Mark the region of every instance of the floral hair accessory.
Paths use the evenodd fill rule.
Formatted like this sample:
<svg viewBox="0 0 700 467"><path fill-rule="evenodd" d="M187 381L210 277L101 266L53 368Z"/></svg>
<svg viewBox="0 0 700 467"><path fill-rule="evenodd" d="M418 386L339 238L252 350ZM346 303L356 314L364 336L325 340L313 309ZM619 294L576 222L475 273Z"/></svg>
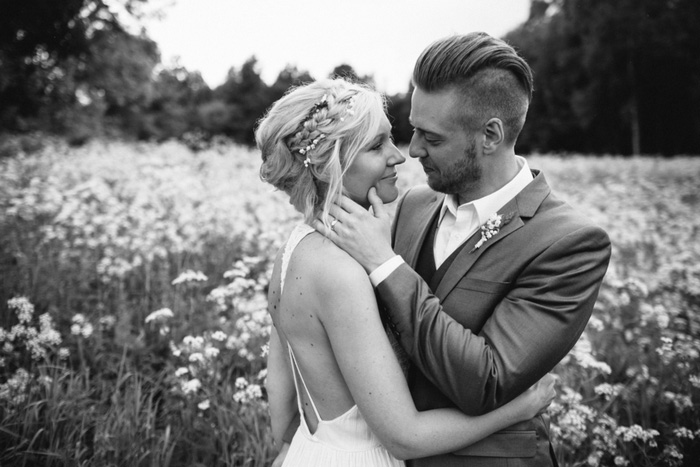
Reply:
<svg viewBox="0 0 700 467"><path fill-rule="evenodd" d="M304 167L309 168L310 160L307 154L310 151L316 148L316 145L327 136L325 134L321 134L310 143L310 144L305 147L298 150L301 155L305 155L306 157L304 161Z"/></svg>
<svg viewBox="0 0 700 467"><path fill-rule="evenodd" d="M354 108L355 98L355 94L345 101L347 102L346 115L354 115L355 113ZM345 116L340 118L340 121L343 122L345 121Z"/></svg>
<svg viewBox="0 0 700 467"><path fill-rule="evenodd" d="M487 221L487 222L480 227L481 231L481 239L475 244L470 253L480 248L483 244L494 236L499 233L500 229L510 221L515 214L512 212L504 216L496 213L491 216Z"/></svg>
<svg viewBox="0 0 700 467"><path fill-rule="evenodd" d="M323 109L328 109L328 98L327 94L324 94L320 102L315 103L310 110L306 117L301 124L302 126L309 120L317 113Z"/></svg>
<svg viewBox="0 0 700 467"><path fill-rule="evenodd" d="M317 137L315 138L306 146L296 150L301 155L306 156L303 162L305 167L308 168L311 163L308 153L316 148L317 144L323 139L327 137L327 135L323 133L319 133ZM328 95L324 94L321 100L313 105L306 117L301 124L302 129L310 119L311 120L320 110L329 108ZM355 94L344 101L346 104L345 116L340 118L340 121L344 121L346 116L355 114L354 108L355 98Z"/></svg>
<svg viewBox="0 0 700 467"><path fill-rule="evenodd" d="M313 150L320 141L327 136L321 132L316 138L311 141L311 143L304 147L297 150L299 154L306 156L303 162L305 167L308 168L311 162L307 154L309 151ZM302 127L316 114L323 109L328 107L328 98L327 94L324 94L320 102L315 103L312 107L304 120L302 121L301 126Z"/></svg>

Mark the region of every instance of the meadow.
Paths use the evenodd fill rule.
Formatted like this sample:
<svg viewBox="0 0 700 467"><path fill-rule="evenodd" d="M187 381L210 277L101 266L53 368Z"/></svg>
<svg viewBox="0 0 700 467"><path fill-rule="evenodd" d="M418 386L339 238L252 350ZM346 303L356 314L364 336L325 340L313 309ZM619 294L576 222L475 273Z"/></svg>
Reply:
<svg viewBox="0 0 700 467"><path fill-rule="evenodd" d="M266 292L274 255L299 217L283 196L258 180L259 154L221 140L195 152L180 143L92 143L76 149L57 142L27 151L20 145L3 147L0 169L0 466L266 466L274 457L264 390L266 345L270 323L266 310ZM528 155L531 167L544 170L552 189L608 231L613 243L613 257L590 323L577 345L555 370L560 376L557 399L549 410L557 455L562 466L696 466L700 455L700 191L700 157L667 158L566 155ZM411 160L399 168L401 190L423 181L421 169Z"/></svg>

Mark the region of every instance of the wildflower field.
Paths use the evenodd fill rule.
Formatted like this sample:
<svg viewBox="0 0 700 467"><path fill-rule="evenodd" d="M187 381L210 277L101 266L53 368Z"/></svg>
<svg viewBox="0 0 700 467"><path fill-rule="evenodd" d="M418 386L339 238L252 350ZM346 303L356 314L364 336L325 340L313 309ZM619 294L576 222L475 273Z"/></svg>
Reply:
<svg viewBox="0 0 700 467"><path fill-rule="evenodd" d="M179 143L143 144L114 142L69 148L57 142L32 153L5 149L0 164L0 466L266 466L274 457L264 390L265 350L270 324L266 311L266 294L273 256L299 218L284 198L258 179L259 156L255 151L222 142L195 153ZM696 466L700 464L700 194L700 158L571 157L529 156L530 166L544 171L553 189L607 230L613 242L613 258L589 326L577 345L558 367L560 395L550 409L554 442L563 466ZM402 189L425 180L419 167L410 159L400 170Z"/></svg>

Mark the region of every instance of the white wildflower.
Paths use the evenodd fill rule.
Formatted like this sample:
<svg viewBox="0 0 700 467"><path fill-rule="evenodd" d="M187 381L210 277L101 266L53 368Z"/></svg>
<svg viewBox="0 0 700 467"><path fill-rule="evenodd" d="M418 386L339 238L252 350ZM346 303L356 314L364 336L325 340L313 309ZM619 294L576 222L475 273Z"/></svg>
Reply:
<svg viewBox="0 0 700 467"><path fill-rule="evenodd" d="M684 427L679 427L681 428L676 428L673 432L675 437L682 439L688 439L692 440L696 437L693 431L689 429Z"/></svg>
<svg viewBox="0 0 700 467"><path fill-rule="evenodd" d="M228 336L223 332L221 331L215 331L211 336L212 339L217 341L222 342L226 340Z"/></svg>
<svg viewBox="0 0 700 467"><path fill-rule="evenodd" d="M187 270L182 273L175 279L172 281L172 285L177 285L182 283L193 282L203 282L208 280L207 276L200 271Z"/></svg>
<svg viewBox="0 0 700 467"><path fill-rule="evenodd" d="M156 322L163 322L174 317L174 314L171 309L167 308L162 308L149 314L145 319L145 323Z"/></svg>
<svg viewBox="0 0 700 467"><path fill-rule="evenodd" d="M80 313L76 313L72 318L72 323L79 325L80 325L84 324L86 320L84 315Z"/></svg>
<svg viewBox="0 0 700 467"><path fill-rule="evenodd" d="M201 387L201 381L197 378L187 381L182 384L182 389L185 394L189 394L197 392Z"/></svg>
<svg viewBox="0 0 700 467"><path fill-rule="evenodd" d="M19 297L8 300L8 306L10 309L14 309L20 323L26 324L30 322L32 318L34 311L34 307L29 300L25 297Z"/></svg>
<svg viewBox="0 0 700 467"><path fill-rule="evenodd" d="M198 408L203 411L209 409L210 407L210 403L209 399L203 401L198 404Z"/></svg>
<svg viewBox="0 0 700 467"><path fill-rule="evenodd" d="M193 352L195 353L190 354L188 360L193 363L203 363L204 361L204 357L202 353L198 352Z"/></svg>

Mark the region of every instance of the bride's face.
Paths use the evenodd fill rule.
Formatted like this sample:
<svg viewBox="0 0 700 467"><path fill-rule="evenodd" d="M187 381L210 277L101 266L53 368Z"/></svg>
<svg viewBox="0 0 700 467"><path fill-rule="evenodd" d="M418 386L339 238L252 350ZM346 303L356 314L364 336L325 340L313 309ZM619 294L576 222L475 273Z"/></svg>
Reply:
<svg viewBox="0 0 700 467"><path fill-rule="evenodd" d="M369 207L367 196L370 187L376 187L378 195L385 204L394 201L398 196L396 165L403 163L405 158L396 147L391 138L391 124L385 115L377 132L366 147L362 149L353 160L343 178L343 183L346 195L362 206Z"/></svg>

